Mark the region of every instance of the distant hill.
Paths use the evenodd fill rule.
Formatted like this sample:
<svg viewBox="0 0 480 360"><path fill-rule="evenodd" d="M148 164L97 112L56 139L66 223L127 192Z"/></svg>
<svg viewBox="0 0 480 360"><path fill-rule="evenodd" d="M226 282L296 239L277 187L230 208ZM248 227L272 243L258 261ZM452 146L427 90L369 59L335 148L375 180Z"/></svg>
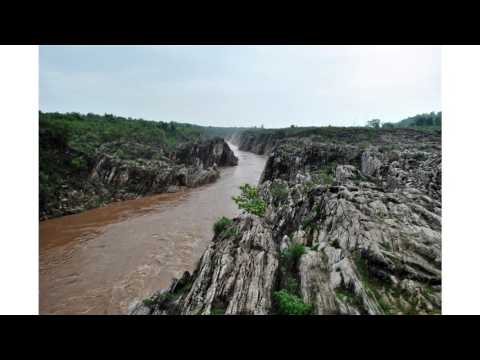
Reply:
<svg viewBox="0 0 480 360"><path fill-rule="evenodd" d="M437 128L441 127L442 116L442 112L433 112L429 113L419 114L412 117L409 117L400 121L396 123L383 123L382 126L384 128L394 128L417 127L437 127Z"/></svg>

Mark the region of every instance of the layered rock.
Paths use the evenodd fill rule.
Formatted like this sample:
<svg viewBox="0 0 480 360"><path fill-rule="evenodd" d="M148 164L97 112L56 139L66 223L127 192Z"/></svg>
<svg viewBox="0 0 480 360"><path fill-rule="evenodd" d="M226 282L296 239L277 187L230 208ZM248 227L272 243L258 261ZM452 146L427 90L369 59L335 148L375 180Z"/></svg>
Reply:
<svg viewBox="0 0 480 360"><path fill-rule="evenodd" d="M230 137L230 141L234 144L238 146L239 149L243 151L248 151L260 155L269 154L270 152L279 141L282 137L282 134L278 135L266 134L261 135L255 132L247 131L242 131L234 134Z"/></svg>
<svg viewBox="0 0 480 360"><path fill-rule="evenodd" d="M180 281L185 286L172 287L132 306L130 314L274 314L280 312L277 297L281 290L296 296L316 314L438 314L441 310L441 156L440 135L406 131L381 135L378 141L368 145L356 143L323 143L310 138L281 141L273 150L267 162L258 190L267 207L264 217L246 214L235 219L229 227L215 236L192 275L186 273ZM297 259L289 259L292 249L297 249Z"/></svg>
<svg viewBox="0 0 480 360"><path fill-rule="evenodd" d="M95 158L88 158L89 170L67 178L59 193L51 194L49 199L40 204L40 219L75 213L91 208L97 207L113 201L125 200L151 194L176 191L183 187L194 187L210 183L219 178L220 174L219 167L237 165L238 160L223 139L217 138L196 143L182 144L174 153L165 153L162 148L131 142L119 142L104 144L97 150Z"/></svg>

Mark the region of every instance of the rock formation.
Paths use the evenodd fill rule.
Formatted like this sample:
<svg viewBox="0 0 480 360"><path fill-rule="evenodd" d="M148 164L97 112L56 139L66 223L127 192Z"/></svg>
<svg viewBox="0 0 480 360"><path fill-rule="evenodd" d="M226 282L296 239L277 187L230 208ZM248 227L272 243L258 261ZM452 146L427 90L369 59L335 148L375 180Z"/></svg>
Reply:
<svg viewBox="0 0 480 360"><path fill-rule="evenodd" d="M185 273L180 280L174 280L170 288L159 291L143 301L131 305L130 314L267 314L290 313L333 314L439 314L441 310L441 157L440 132L400 131L379 131L375 139L368 144L354 140L327 142L309 137L280 140L271 152L258 187L258 194L268 207L263 217L245 213L233 220L232 224L216 235L200 260L193 274Z"/></svg>
<svg viewBox="0 0 480 360"><path fill-rule="evenodd" d="M76 176L66 177L60 192L53 194L49 193L49 199L41 199L40 206L40 218L42 219L76 213L91 208L97 207L113 201L130 199L150 194L175 191L182 187L194 187L213 182L221 175L218 167L237 165L238 160L223 139L215 138L201 142L181 144L174 153L166 154L161 148L133 142L118 142L103 144L97 151L95 157L89 158L85 156L88 170Z"/></svg>

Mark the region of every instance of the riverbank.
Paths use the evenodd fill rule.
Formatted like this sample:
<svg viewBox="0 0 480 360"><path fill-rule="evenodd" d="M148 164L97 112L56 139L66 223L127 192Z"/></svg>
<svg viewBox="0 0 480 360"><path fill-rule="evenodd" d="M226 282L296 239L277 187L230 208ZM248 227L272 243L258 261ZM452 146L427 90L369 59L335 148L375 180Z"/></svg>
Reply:
<svg viewBox="0 0 480 360"><path fill-rule="evenodd" d="M116 203L77 214L40 222L40 314L126 314L129 303L145 298L157 289L167 287L173 277L179 277L185 270L192 271L213 236L212 226L220 216L233 217L240 213L230 197L238 194L240 185L244 183L257 184L267 158L238 150L236 146L229 144L239 161L237 166L220 169L220 178L214 183L172 194L164 194Z"/></svg>
<svg viewBox="0 0 480 360"><path fill-rule="evenodd" d="M404 129L358 131L351 128L326 128L312 134L281 139L270 152L258 187L246 189L241 203L246 211L241 215L223 222L209 244L193 273L187 272L167 287L161 288L142 302L132 305L130 314L179 315L254 314L324 315L440 314L442 285L441 230L442 199L441 132ZM256 138L244 137L252 148L263 152L266 147L262 140L266 131L260 130ZM275 137L281 130L269 130Z"/></svg>

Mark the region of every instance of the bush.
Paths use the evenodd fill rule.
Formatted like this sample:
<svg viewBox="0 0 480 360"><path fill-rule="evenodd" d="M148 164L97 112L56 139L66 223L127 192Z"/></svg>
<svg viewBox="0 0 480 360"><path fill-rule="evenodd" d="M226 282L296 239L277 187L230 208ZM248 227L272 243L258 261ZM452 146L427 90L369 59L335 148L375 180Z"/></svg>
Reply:
<svg viewBox="0 0 480 360"><path fill-rule="evenodd" d="M148 298L147 298L142 301L145 306L149 307L153 306L154 302L152 299Z"/></svg>
<svg viewBox="0 0 480 360"><path fill-rule="evenodd" d="M288 267L296 265L301 256L305 253L305 246L302 244L294 243L286 250L282 253L282 259L285 264Z"/></svg>
<svg viewBox="0 0 480 360"><path fill-rule="evenodd" d="M78 171L87 170L88 166L86 160L81 157L75 157L70 161L70 165L73 169L74 171Z"/></svg>
<svg viewBox="0 0 480 360"><path fill-rule="evenodd" d="M282 290L275 292L273 296L279 315L307 315L312 314L313 310L313 305L305 304L302 299L296 296L291 294L286 290L282 288Z"/></svg>
<svg viewBox="0 0 480 360"><path fill-rule="evenodd" d="M335 174L336 164L329 164L331 165L327 168L321 169L312 175L312 179L315 184L331 185L334 181L334 175L332 174Z"/></svg>
<svg viewBox="0 0 480 360"><path fill-rule="evenodd" d="M270 188L270 192L274 200L275 204L277 204L282 203L288 199L288 193L289 193L287 185L280 183L275 182L271 184Z"/></svg>
<svg viewBox="0 0 480 360"><path fill-rule="evenodd" d="M260 197L258 193L257 188L248 184L243 184L245 185L240 186L241 191L241 195L236 197L232 197L233 201L237 204L239 208L248 212L249 213L259 216L264 216L266 208L266 203Z"/></svg>
<svg viewBox="0 0 480 360"><path fill-rule="evenodd" d="M232 220L229 219L225 217L221 217L214 225L213 229L216 236L223 232L225 229L233 223Z"/></svg>

